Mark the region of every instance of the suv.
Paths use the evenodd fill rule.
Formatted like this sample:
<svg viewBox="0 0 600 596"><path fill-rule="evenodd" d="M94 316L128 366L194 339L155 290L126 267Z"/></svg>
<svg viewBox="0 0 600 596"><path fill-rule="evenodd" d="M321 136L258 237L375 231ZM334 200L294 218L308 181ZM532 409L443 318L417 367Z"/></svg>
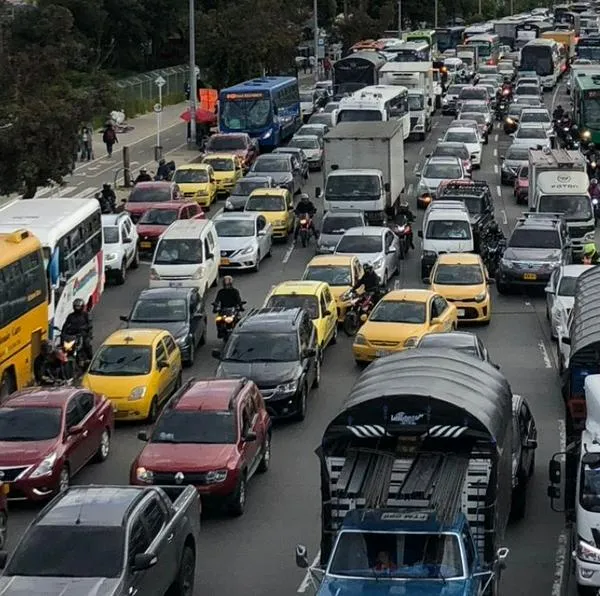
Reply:
<svg viewBox="0 0 600 596"><path fill-rule="evenodd" d="M229 378L235 376L246 376L252 379L260 389L268 411L272 417L294 417L301 421L306 417L308 394L311 388L319 386L321 373L316 329L307 310L300 308L283 309L279 308L263 308L250 311L237 325L230 336L222 351L213 350L213 356L221 361L215 374L219 378Z"/></svg>
<svg viewBox="0 0 600 596"><path fill-rule="evenodd" d="M271 456L271 421L262 397L254 382L244 378L214 380L210 379L197 380L192 377L169 402L150 432L140 431L137 438L148 443L132 463L130 474L130 484L145 485L149 484L171 486L179 484L193 484L200 493L203 503L212 501L216 504L225 505L234 516L242 515L246 504L246 484L256 472L263 473L268 470Z"/></svg>
<svg viewBox="0 0 600 596"><path fill-rule="evenodd" d="M559 214L545 213L525 213L519 219L508 240L506 249L500 263L497 275L497 281L498 291L502 294L507 293L513 285L538 287L547 285L555 267L572 263L572 251L566 223Z"/></svg>
<svg viewBox="0 0 600 596"><path fill-rule="evenodd" d="M138 234L136 228L127 212L122 212L117 214L102 215L102 222L104 242L104 260L106 277L113 279L118 284L124 284L128 268L135 268L139 267Z"/></svg>

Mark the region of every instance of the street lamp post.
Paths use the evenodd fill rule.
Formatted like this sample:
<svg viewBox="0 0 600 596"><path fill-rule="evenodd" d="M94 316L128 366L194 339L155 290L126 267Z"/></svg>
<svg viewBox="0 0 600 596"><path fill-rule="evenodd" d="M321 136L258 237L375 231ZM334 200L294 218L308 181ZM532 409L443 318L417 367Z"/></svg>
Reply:
<svg viewBox="0 0 600 596"><path fill-rule="evenodd" d="M195 0L189 0L189 73L190 79L189 83L190 91L190 100L189 104L190 116L190 138L192 144L196 143L196 109L197 87L197 77L195 53Z"/></svg>
<svg viewBox="0 0 600 596"><path fill-rule="evenodd" d="M434 27L437 28L438 26L438 0L435 0L434 5Z"/></svg>
<svg viewBox="0 0 600 596"><path fill-rule="evenodd" d="M315 61L314 68L314 79L316 84L319 80L319 61L318 57L319 53L319 39L318 16L317 12L318 10L318 0L313 0L314 24L313 22L314 34L314 57Z"/></svg>
<svg viewBox="0 0 600 596"><path fill-rule="evenodd" d="M398 39L402 39L402 0L398 0L397 7L398 5Z"/></svg>

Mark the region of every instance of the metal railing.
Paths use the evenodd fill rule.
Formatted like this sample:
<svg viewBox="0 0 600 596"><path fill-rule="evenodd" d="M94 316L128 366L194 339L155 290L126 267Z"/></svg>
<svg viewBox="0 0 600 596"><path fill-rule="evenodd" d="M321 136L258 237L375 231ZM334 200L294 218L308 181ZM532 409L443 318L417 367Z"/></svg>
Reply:
<svg viewBox="0 0 600 596"><path fill-rule="evenodd" d="M130 101L134 102L141 101L145 102L150 101L158 101L158 89L155 83L156 79L160 76L166 81L162 91L163 97L175 94L183 94L185 84L189 78L189 67L185 65L176 66L142 73L123 79L117 80L116 85L119 90L124 101Z"/></svg>

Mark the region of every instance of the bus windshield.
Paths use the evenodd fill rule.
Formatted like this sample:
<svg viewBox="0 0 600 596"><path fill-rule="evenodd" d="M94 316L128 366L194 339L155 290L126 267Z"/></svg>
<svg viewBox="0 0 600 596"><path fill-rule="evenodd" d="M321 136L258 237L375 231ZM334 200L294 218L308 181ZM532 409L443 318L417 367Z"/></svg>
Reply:
<svg viewBox="0 0 600 596"><path fill-rule="evenodd" d="M576 51L578 58L583 59L588 59L594 61L600 61L600 43L597 45L588 45L584 43L580 42L577 46Z"/></svg>
<svg viewBox="0 0 600 596"><path fill-rule="evenodd" d="M225 99L220 108L221 116L221 121L225 128L234 131L247 131L258 130L264 128L270 124L272 114L271 105L271 100L267 97L255 99L234 99L236 100Z"/></svg>
<svg viewBox="0 0 600 596"><path fill-rule="evenodd" d="M552 57L551 48L546 46L525 46L521 52L521 62L520 66L521 70L535 70L539 76L547 76L553 74L554 67Z"/></svg>
<svg viewBox="0 0 600 596"><path fill-rule="evenodd" d="M478 47L478 54L480 58L488 58L491 54L491 50L492 44L489 42L481 40L467 40L466 45Z"/></svg>

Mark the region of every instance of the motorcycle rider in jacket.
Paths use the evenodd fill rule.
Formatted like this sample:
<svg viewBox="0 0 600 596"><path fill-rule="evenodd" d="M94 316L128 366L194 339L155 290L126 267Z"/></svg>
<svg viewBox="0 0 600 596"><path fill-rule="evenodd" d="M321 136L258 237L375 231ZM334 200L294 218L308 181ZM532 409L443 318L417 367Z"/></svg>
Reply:
<svg viewBox="0 0 600 596"><path fill-rule="evenodd" d="M92 335L92 323L89 315L84 308L84 303L82 299L78 298L73 301L73 311L67 316L62 329L62 337L70 336L81 337L82 341L82 353L86 360L90 361L93 357L93 352L91 343Z"/></svg>
<svg viewBox="0 0 600 596"><path fill-rule="evenodd" d="M304 214L310 217L309 229L314 234L315 238L318 238L318 232L314 224L314 217L317 212L316 208L306 193L301 194L299 202L294 211L297 218L296 226L294 234L294 239L297 240L300 229L300 219Z"/></svg>

